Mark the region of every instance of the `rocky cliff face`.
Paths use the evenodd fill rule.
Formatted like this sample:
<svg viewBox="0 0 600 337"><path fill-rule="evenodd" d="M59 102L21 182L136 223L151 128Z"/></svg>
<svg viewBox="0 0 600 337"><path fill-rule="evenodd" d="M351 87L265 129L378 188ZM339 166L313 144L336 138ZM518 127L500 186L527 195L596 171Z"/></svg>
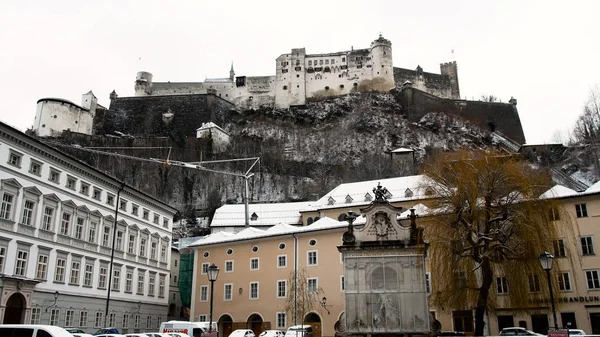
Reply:
<svg viewBox="0 0 600 337"><path fill-rule="evenodd" d="M128 102L135 108L135 124L127 127L127 111L105 112L103 130L112 130L113 134L132 134L128 137L100 136L86 136L65 133L62 139L66 150L104 171L108 172L188 213L193 209L210 209L223 202L243 202L244 179L226 175L113 156L91 153L69 145L76 144L82 147L106 144L148 148L116 151L129 156L189 161L248 157L260 157L261 161L254 169L255 175L249 180L251 202L276 202L311 199L321 195L340 183L417 173L425 156L436 150L452 150L461 147L479 148L493 146L489 132L465 120L444 113L430 112L415 120L410 120L395 94L357 93L345 96L310 102L305 106L282 110L268 110L233 112L219 105L219 124L231 135L231 144L225 153L213 154L209 141L196 139L192 130L214 116L207 103L202 105L201 113L197 116L182 103L182 99L176 100L176 110L166 101L160 101L160 108L143 109L146 104ZM238 162L227 164L210 164L211 169L243 172L249 167L243 163ZM390 151L401 147L415 149L414 162L412 156L392 156ZM139 138L144 135L143 125L151 125L152 135L160 138ZM169 110L175 113L172 120L164 121L162 115ZM164 149L148 149L158 144ZM186 125L175 129L173 125ZM147 121L140 119L145 114ZM188 120L177 120L184 117Z"/></svg>

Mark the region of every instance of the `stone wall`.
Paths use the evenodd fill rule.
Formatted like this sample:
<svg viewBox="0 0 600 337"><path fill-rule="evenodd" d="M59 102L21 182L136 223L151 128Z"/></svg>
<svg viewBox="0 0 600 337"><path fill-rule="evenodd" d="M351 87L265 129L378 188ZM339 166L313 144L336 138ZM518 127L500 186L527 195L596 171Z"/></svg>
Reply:
<svg viewBox="0 0 600 337"><path fill-rule="evenodd" d="M394 80L397 88L401 88L406 81L410 81L414 88L421 90L442 98L452 98L452 88L449 76L426 72L416 70L407 69L394 67Z"/></svg>
<svg viewBox="0 0 600 337"><path fill-rule="evenodd" d="M399 93L400 95L399 99L408 117L412 121L418 121L426 114L431 112L446 113L462 118L490 132L499 131L514 141L520 144L525 144L525 137L516 106L516 100L512 103L502 103L440 98L428 93L412 87L406 84Z"/></svg>
<svg viewBox="0 0 600 337"><path fill-rule="evenodd" d="M125 134L151 136L164 136L171 135L175 132L180 135L190 136L196 134L196 130L204 123L213 122L219 125L223 125L230 120L231 116L235 113L233 104L214 95L208 94L188 94L185 95L125 97L113 99L108 110L99 111L95 120L95 129L97 134L113 133L117 131Z"/></svg>

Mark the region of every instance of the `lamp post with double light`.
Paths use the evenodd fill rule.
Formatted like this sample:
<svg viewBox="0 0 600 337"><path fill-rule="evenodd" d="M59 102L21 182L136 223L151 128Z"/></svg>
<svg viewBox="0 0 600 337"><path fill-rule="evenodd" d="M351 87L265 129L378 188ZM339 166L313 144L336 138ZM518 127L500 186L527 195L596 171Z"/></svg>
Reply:
<svg viewBox="0 0 600 337"><path fill-rule="evenodd" d="M207 269L207 275L208 279L211 283L210 307L209 333L213 331L212 321L213 323L213 307L214 287L214 283L218 277L219 269L213 262Z"/></svg>
<svg viewBox="0 0 600 337"><path fill-rule="evenodd" d="M550 298L553 316L554 324L554 329L558 329L557 319L555 306L552 286L551 281L550 271L552 268L554 257L553 255L546 251L540 255L539 259L541 266L546 272L548 285L550 294Z"/></svg>

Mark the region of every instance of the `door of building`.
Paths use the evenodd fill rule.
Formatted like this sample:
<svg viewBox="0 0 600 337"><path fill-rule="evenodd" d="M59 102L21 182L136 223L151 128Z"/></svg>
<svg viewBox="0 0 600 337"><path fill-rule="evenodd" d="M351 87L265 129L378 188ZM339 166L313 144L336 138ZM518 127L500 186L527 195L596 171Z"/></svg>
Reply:
<svg viewBox="0 0 600 337"><path fill-rule="evenodd" d="M600 334L600 313L590 313L590 319L592 331L591 333L594 334Z"/></svg>
<svg viewBox="0 0 600 337"><path fill-rule="evenodd" d="M548 320L548 316L545 314L539 314L535 315L531 315L532 325L532 330L535 332L540 333L546 335L548 331L549 325Z"/></svg>
<svg viewBox="0 0 600 337"><path fill-rule="evenodd" d="M9 297L6 304L6 309L3 322L5 324L21 324L23 323L25 304L25 300L20 293L15 293Z"/></svg>
<svg viewBox="0 0 600 337"><path fill-rule="evenodd" d="M563 312L562 314L561 312L561 317L562 327L564 328L575 329L577 328L577 324L576 320L575 313L571 312Z"/></svg>
<svg viewBox="0 0 600 337"><path fill-rule="evenodd" d="M514 327L514 319L512 315L499 315L497 316L498 322L498 328L500 332L503 328L511 327Z"/></svg>

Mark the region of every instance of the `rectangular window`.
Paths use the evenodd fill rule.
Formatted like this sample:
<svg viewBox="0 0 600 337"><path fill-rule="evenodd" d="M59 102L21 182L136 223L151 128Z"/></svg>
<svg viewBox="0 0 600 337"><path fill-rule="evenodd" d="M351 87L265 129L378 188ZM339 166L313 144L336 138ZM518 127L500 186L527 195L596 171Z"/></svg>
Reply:
<svg viewBox="0 0 600 337"><path fill-rule="evenodd" d="M287 255L280 255L278 256L277 257L277 267L279 268L283 268L287 267Z"/></svg>
<svg viewBox="0 0 600 337"><path fill-rule="evenodd" d="M131 234L129 237L128 248L128 253L131 254L135 254L135 243L136 235Z"/></svg>
<svg viewBox="0 0 600 337"><path fill-rule="evenodd" d="M225 272L233 272L234 270L234 262L230 260L225 262Z"/></svg>
<svg viewBox="0 0 600 337"><path fill-rule="evenodd" d="M133 272L134 271L129 271L129 269L126 273L126 285L125 292L130 293L132 292Z"/></svg>
<svg viewBox="0 0 600 337"><path fill-rule="evenodd" d="M140 241L140 251L139 255L142 257L145 257L146 255L147 239L145 238L141 238Z"/></svg>
<svg viewBox="0 0 600 337"><path fill-rule="evenodd" d="M80 262L74 261L73 263L72 261L70 280L70 284L78 285L79 284L80 270ZM70 326L72 325L67 325Z"/></svg>
<svg viewBox="0 0 600 337"><path fill-rule="evenodd" d="M139 206L134 204L132 206L132 215L138 216L139 208Z"/></svg>
<svg viewBox="0 0 600 337"><path fill-rule="evenodd" d="M151 328L151 317L149 314L146 319L146 327L147 329Z"/></svg>
<svg viewBox="0 0 600 337"><path fill-rule="evenodd" d="M345 289L345 279L343 275L340 278L340 290L343 292Z"/></svg>
<svg viewBox="0 0 600 337"><path fill-rule="evenodd" d="M208 286L206 285L202 285L200 288L200 301L203 302L207 302L208 300Z"/></svg>
<svg viewBox="0 0 600 337"><path fill-rule="evenodd" d="M276 328L279 329L283 329L287 326L286 319L286 313L284 312L277 312L276 323Z"/></svg>
<svg viewBox="0 0 600 337"><path fill-rule="evenodd" d="M529 274L528 277L529 291L532 292L540 292L540 284L538 275L534 274Z"/></svg>
<svg viewBox="0 0 600 337"><path fill-rule="evenodd" d="M150 259L156 260L157 248L157 242L153 242L155 241L151 242L151 248L150 255Z"/></svg>
<svg viewBox="0 0 600 337"><path fill-rule="evenodd" d="M581 237L580 239L582 248L582 254L585 255L594 255L593 239L590 235L585 237Z"/></svg>
<svg viewBox="0 0 600 337"><path fill-rule="evenodd" d="M308 292L312 293L317 292L318 288L318 279L316 278L308 278L307 281Z"/></svg>
<svg viewBox="0 0 600 337"><path fill-rule="evenodd" d="M41 308L37 307L35 307L31 309L31 317L30 324L34 324L35 325L40 324L41 312Z"/></svg>
<svg viewBox="0 0 600 337"><path fill-rule="evenodd" d="M4 193L2 199L2 203L0 206L0 218L8 220L11 220L12 214L14 196L10 194L6 193Z"/></svg>
<svg viewBox="0 0 600 337"><path fill-rule="evenodd" d="M83 232L85 223L85 219L78 217L76 221L75 234L75 239L82 240L83 240Z"/></svg>
<svg viewBox="0 0 600 337"><path fill-rule="evenodd" d="M137 329L139 328L140 324L140 316L141 315L137 314L134 317L134 328Z"/></svg>
<svg viewBox="0 0 600 337"><path fill-rule="evenodd" d="M159 279L159 288L158 297L164 297L165 293L165 280L164 276L160 276Z"/></svg>
<svg viewBox="0 0 600 337"><path fill-rule="evenodd" d="M119 291L120 289L120 271L121 273L120 267L117 267L118 269L113 270L112 289L112 291Z"/></svg>
<svg viewBox="0 0 600 337"><path fill-rule="evenodd" d="M101 194L102 190L97 188L93 188L93 192L92 195L93 199L97 200L101 200Z"/></svg>
<svg viewBox="0 0 600 337"><path fill-rule="evenodd" d="M566 257L566 251L564 239L553 240L554 256L557 257Z"/></svg>
<svg viewBox="0 0 600 337"><path fill-rule="evenodd" d="M224 301L231 301L232 299L232 284L225 284L224 287Z"/></svg>
<svg viewBox="0 0 600 337"><path fill-rule="evenodd" d="M109 226L105 226L103 230L102 241L102 245L105 247L110 247L109 243L110 241L110 237L111 229Z"/></svg>
<svg viewBox="0 0 600 337"><path fill-rule="evenodd" d="M148 290L148 296L154 296L155 288L155 276L151 274L149 277Z"/></svg>
<svg viewBox="0 0 600 337"><path fill-rule="evenodd" d="M54 183L60 183L60 171L58 171L54 169L50 169L48 180Z"/></svg>
<svg viewBox="0 0 600 337"><path fill-rule="evenodd" d="M107 273L107 268L103 266L101 268L100 266L100 271L98 281L98 288L101 289L106 289Z"/></svg>
<svg viewBox="0 0 600 337"><path fill-rule="evenodd" d="M169 220L165 218L164 220L163 218L163 226L164 228L168 228L169 226Z"/></svg>
<svg viewBox="0 0 600 337"><path fill-rule="evenodd" d="M581 204L576 204L575 206L576 210L576 214L577 218L587 217L587 208L585 203Z"/></svg>
<svg viewBox="0 0 600 337"><path fill-rule="evenodd" d="M52 325L57 326L59 322L60 310L60 309L53 308L52 310L51 308L50 319L49 324Z"/></svg>
<svg viewBox="0 0 600 337"><path fill-rule="evenodd" d="M67 176L66 188L73 190L75 190L76 182L76 178L69 176Z"/></svg>
<svg viewBox="0 0 600 337"><path fill-rule="evenodd" d="M201 322L206 322L207 320L207 315L203 314L202 314L198 316L198 321Z"/></svg>
<svg viewBox="0 0 600 337"><path fill-rule="evenodd" d="M88 242L90 243L94 243L97 241L95 240L96 236L97 222L92 221L90 224L88 234Z"/></svg>
<svg viewBox="0 0 600 337"><path fill-rule="evenodd" d="M90 185L86 183L82 182L80 188L80 193L86 196L90 195L89 194Z"/></svg>
<svg viewBox="0 0 600 337"><path fill-rule="evenodd" d="M61 223L60 230L60 234L66 236L70 235L69 234L70 224L71 218L71 214L67 213L63 213Z"/></svg>
<svg viewBox="0 0 600 337"><path fill-rule="evenodd" d="M586 277L588 289L592 290L593 289L600 289L600 282L599 277L598 270L590 270L586 271Z"/></svg>
<svg viewBox="0 0 600 337"><path fill-rule="evenodd" d="M153 219L154 224L157 224L158 226L159 222L160 216L157 214L154 215L154 221Z"/></svg>
<svg viewBox="0 0 600 337"><path fill-rule="evenodd" d="M54 214L54 209L50 207L46 206L44 209L44 213L42 221L42 225L41 229L48 231L52 230Z"/></svg>
<svg viewBox="0 0 600 337"><path fill-rule="evenodd" d="M114 205L115 196L112 194L107 193L107 199L106 203L109 205Z"/></svg>
<svg viewBox="0 0 600 337"><path fill-rule="evenodd" d="M259 268L259 258L252 258L250 261L250 270L258 270Z"/></svg>
<svg viewBox="0 0 600 337"><path fill-rule="evenodd" d="M249 295L250 299L258 299L259 297L259 283L257 282L251 282L250 285L250 293Z"/></svg>
<svg viewBox="0 0 600 337"><path fill-rule="evenodd" d="M571 286L570 273L568 272L561 272L558 277L558 280L559 290L564 291L570 291L572 290Z"/></svg>
<svg viewBox="0 0 600 337"><path fill-rule="evenodd" d="M92 278L94 266L92 263L86 263L85 267L84 282L84 286L89 287L93 286L92 285Z"/></svg>
<svg viewBox="0 0 600 337"><path fill-rule="evenodd" d="M0 246L0 273L3 273L4 271L4 267L6 256L6 247L4 247Z"/></svg>
<svg viewBox="0 0 600 337"><path fill-rule="evenodd" d="M117 232L115 248L116 250L120 251L124 250L122 248L123 243L124 233L122 230L118 230Z"/></svg>
<svg viewBox="0 0 600 337"><path fill-rule="evenodd" d="M22 224L30 226L33 225L33 217L35 205L35 202L34 202L30 200L25 200L23 208L23 211L21 221Z"/></svg>
<svg viewBox="0 0 600 337"><path fill-rule="evenodd" d="M149 220L149 210L145 209L143 211L143 219L145 220Z"/></svg>
<svg viewBox="0 0 600 337"><path fill-rule="evenodd" d="M88 316L88 312L86 311L80 311L79 322L79 327L83 327L81 328L87 327Z"/></svg>
<svg viewBox="0 0 600 337"><path fill-rule="evenodd" d="M36 278L45 280L47 276L48 256L49 255L44 254L40 254L38 257L38 262L37 267Z"/></svg>
<svg viewBox="0 0 600 337"><path fill-rule="evenodd" d="M287 281L283 280L279 280L278 282L277 280L277 297L279 298L283 298L287 296Z"/></svg>
<svg viewBox="0 0 600 337"><path fill-rule="evenodd" d="M54 281L56 282L60 282L60 283L64 282L65 277L66 263L66 258L62 258L58 257L56 262L55 275Z"/></svg>
<svg viewBox="0 0 600 337"><path fill-rule="evenodd" d="M26 276L27 265L28 259L28 252L23 250L18 250L16 263L15 266L15 275L20 276ZM2 262L4 263L4 258L2 258Z"/></svg>
<svg viewBox="0 0 600 337"><path fill-rule="evenodd" d="M15 153L11 149L9 155L8 164L9 164L16 167L21 167L21 162L22 154Z"/></svg>
<svg viewBox="0 0 600 337"><path fill-rule="evenodd" d="M128 328L129 326L129 315L128 313L124 313L123 316L123 320L122 322L123 328Z"/></svg>
<svg viewBox="0 0 600 337"><path fill-rule="evenodd" d="M429 295L431 292L431 273L427 272L425 275L426 287L426 291Z"/></svg>
<svg viewBox="0 0 600 337"><path fill-rule="evenodd" d="M161 249L160 258L161 262L166 262L166 258L167 252L166 254L167 248L165 244L161 245Z"/></svg>
<svg viewBox="0 0 600 337"><path fill-rule="evenodd" d="M208 270L209 264L210 263L203 263L202 266L201 274L204 275L206 275Z"/></svg>
<svg viewBox="0 0 600 337"><path fill-rule="evenodd" d="M127 201L122 199L121 199L119 203L119 209L125 211L126 211L127 207Z"/></svg>
<svg viewBox="0 0 600 337"><path fill-rule="evenodd" d="M103 313L101 312L97 312L95 316L95 323L94 327L99 328L102 326L103 322Z"/></svg>
<svg viewBox="0 0 600 337"><path fill-rule="evenodd" d="M35 175L40 176L41 174L42 163L35 161L32 159L30 163L30 167L29 172Z"/></svg>
<svg viewBox="0 0 600 337"><path fill-rule="evenodd" d="M112 327L113 326L115 325L116 315L115 313L110 313L109 316L108 325Z"/></svg>
<svg viewBox="0 0 600 337"><path fill-rule="evenodd" d="M75 314L74 310L71 309L67 309L66 311L65 320L65 325L66 327L70 327L74 326L74 314Z"/></svg>
<svg viewBox="0 0 600 337"><path fill-rule="evenodd" d="M497 277L496 279L497 293L500 294L507 294L508 292L508 285L506 277Z"/></svg>
<svg viewBox="0 0 600 337"><path fill-rule="evenodd" d="M138 278L137 293L139 294L143 294L144 292L144 280L145 276L141 271L139 275L138 274Z"/></svg>
<svg viewBox="0 0 600 337"><path fill-rule="evenodd" d="M315 266L318 264L317 257L317 251L309 251L308 254L308 259L307 264L310 266Z"/></svg>

